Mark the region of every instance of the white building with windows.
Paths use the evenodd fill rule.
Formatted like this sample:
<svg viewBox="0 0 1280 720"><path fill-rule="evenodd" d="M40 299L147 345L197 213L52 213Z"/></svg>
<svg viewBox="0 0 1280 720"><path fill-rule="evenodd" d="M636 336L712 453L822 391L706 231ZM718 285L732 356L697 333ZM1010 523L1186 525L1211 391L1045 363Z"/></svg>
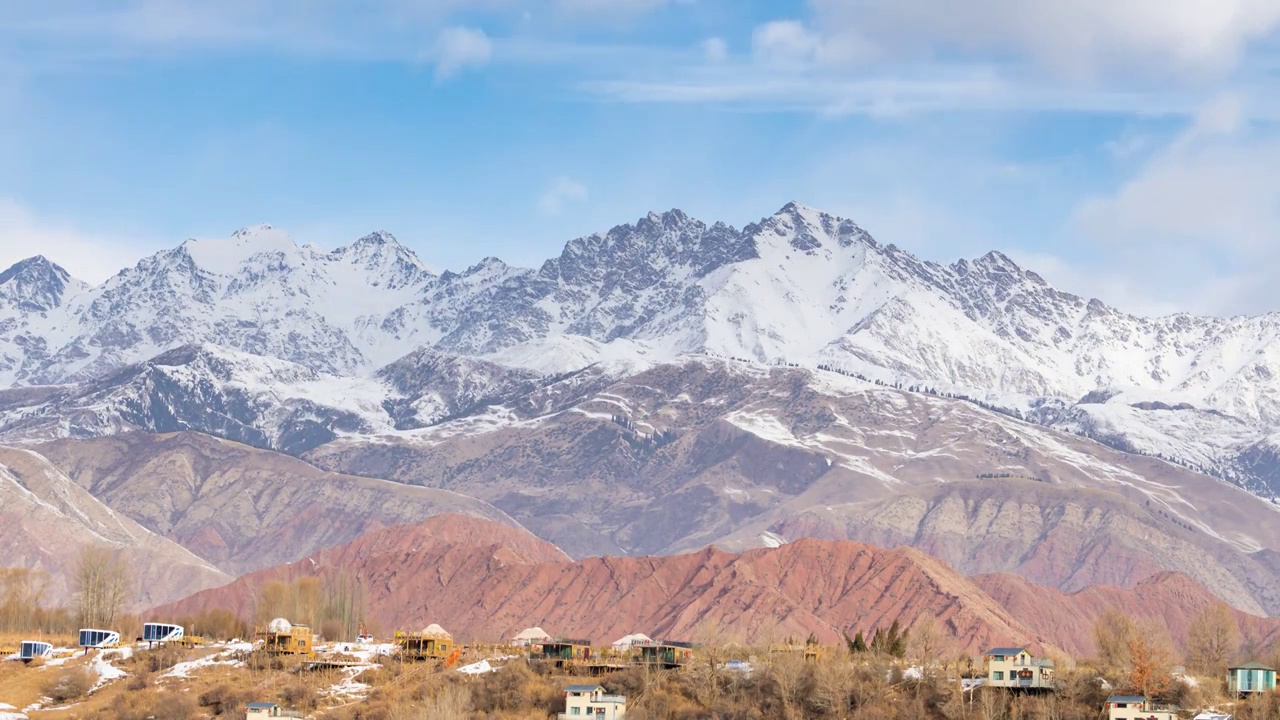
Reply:
<svg viewBox="0 0 1280 720"><path fill-rule="evenodd" d="M626 713L626 697L619 695L606 695L603 687L595 685L570 685L565 690L566 711L558 716L559 720L622 720Z"/></svg>
<svg viewBox="0 0 1280 720"><path fill-rule="evenodd" d="M92 649L113 648L118 646L120 642L120 637L118 632L108 630L96 629L79 629L78 646L83 649Z"/></svg>

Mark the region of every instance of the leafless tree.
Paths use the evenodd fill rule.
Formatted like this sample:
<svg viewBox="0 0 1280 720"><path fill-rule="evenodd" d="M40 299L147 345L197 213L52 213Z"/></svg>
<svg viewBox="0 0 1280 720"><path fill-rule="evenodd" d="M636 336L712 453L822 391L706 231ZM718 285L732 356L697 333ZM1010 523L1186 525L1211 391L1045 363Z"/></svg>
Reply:
<svg viewBox="0 0 1280 720"><path fill-rule="evenodd" d="M75 578L75 596L78 619L82 627L111 629L115 626L132 594L132 573L125 559L120 552L104 547L91 545L83 548L78 559Z"/></svg>
<svg viewBox="0 0 1280 720"><path fill-rule="evenodd" d="M1105 667L1116 668L1125 667L1129 658L1130 644L1137 632L1136 626L1132 619L1118 609L1111 609L1102 614L1094 623L1093 632L1099 662Z"/></svg>
<svg viewBox="0 0 1280 720"><path fill-rule="evenodd" d="M25 568L0 568L0 631L7 632L25 631L35 629L41 612L47 586L47 577L37 571Z"/></svg>
<svg viewBox="0 0 1280 720"><path fill-rule="evenodd" d="M809 703L826 717L835 718L842 718L846 717L852 704L851 697L853 688L857 680L857 673L852 664L843 653L836 653L833 657L821 659L813 668L813 687Z"/></svg>
<svg viewBox="0 0 1280 720"><path fill-rule="evenodd" d="M1188 663L1192 669L1208 674L1218 674L1225 672L1226 666L1233 658L1240 645L1240 634L1238 625L1230 609L1224 603L1217 603L1207 609L1193 621L1188 630L1187 646L1188 650Z"/></svg>

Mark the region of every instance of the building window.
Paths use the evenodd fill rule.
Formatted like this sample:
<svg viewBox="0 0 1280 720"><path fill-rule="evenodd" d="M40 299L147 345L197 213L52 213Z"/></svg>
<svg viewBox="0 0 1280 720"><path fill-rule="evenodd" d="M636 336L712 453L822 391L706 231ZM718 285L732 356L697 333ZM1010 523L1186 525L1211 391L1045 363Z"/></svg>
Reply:
<svg viewBox="0 0 1280 720"><path fill-rule="evenodd" d="M1001 671L993 671L993 679L999 681L1004 680L1004 673Z"/></svg>

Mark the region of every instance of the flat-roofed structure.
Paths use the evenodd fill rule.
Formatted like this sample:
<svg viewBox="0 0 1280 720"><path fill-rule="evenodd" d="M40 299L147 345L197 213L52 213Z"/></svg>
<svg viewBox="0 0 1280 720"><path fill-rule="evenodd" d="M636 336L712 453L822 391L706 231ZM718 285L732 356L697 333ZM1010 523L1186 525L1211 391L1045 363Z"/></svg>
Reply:
<svg viewBox="0 0 1280 720"><path fill-rule="evenodd" d="M100 649L117 647L120 642L120 637L117 631L87 628L79 630L78 639L78 646L83 649Z"/></svg>

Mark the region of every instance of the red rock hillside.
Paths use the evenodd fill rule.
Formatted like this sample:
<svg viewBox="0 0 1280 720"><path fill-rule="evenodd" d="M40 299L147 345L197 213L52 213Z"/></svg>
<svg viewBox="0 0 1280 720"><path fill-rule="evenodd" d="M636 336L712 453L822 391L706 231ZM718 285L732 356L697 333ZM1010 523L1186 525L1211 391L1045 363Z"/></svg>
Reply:
<svg viewBox="0 0 1280 720"><path fill-rule="evenodd" d="M1111 601L1127 610L1140 605L1142 589L1094 588L1070 595L1001 576L968 579L935 559L908 548L886 550L848 541L801 540L781 547L733 554L713 549L670 557L592 558L573 563L551 545L518 530L470 517L438 516L419 525L384 529L295 563L250 574L229 585L205 591L154 611L155 616L181 617L214 607L226 607L249 617L255 589L270 580L344 572L357 578L366 587L371 613L385 630L439 623L462 639L502 639L525 627L540 626L553 633L608 642L635 631L672 639L696 639L709 627L722 627L724 637L750 643L816 633L824 643L839 643L842 631L889 626L895 619L909 627L926 615L936 617L962 650L974 653L992 645L1027 644L1047 652L1091 653L1090 625ZM1160 586L1189 585L1200 593L1162 595L1179 627L1206 603L1207 591L1181 576L1165 576ZM1275 635L1280 620L1248 619L1260 629ZM1181 597L1198 610L1182 610Z"/></svg>

